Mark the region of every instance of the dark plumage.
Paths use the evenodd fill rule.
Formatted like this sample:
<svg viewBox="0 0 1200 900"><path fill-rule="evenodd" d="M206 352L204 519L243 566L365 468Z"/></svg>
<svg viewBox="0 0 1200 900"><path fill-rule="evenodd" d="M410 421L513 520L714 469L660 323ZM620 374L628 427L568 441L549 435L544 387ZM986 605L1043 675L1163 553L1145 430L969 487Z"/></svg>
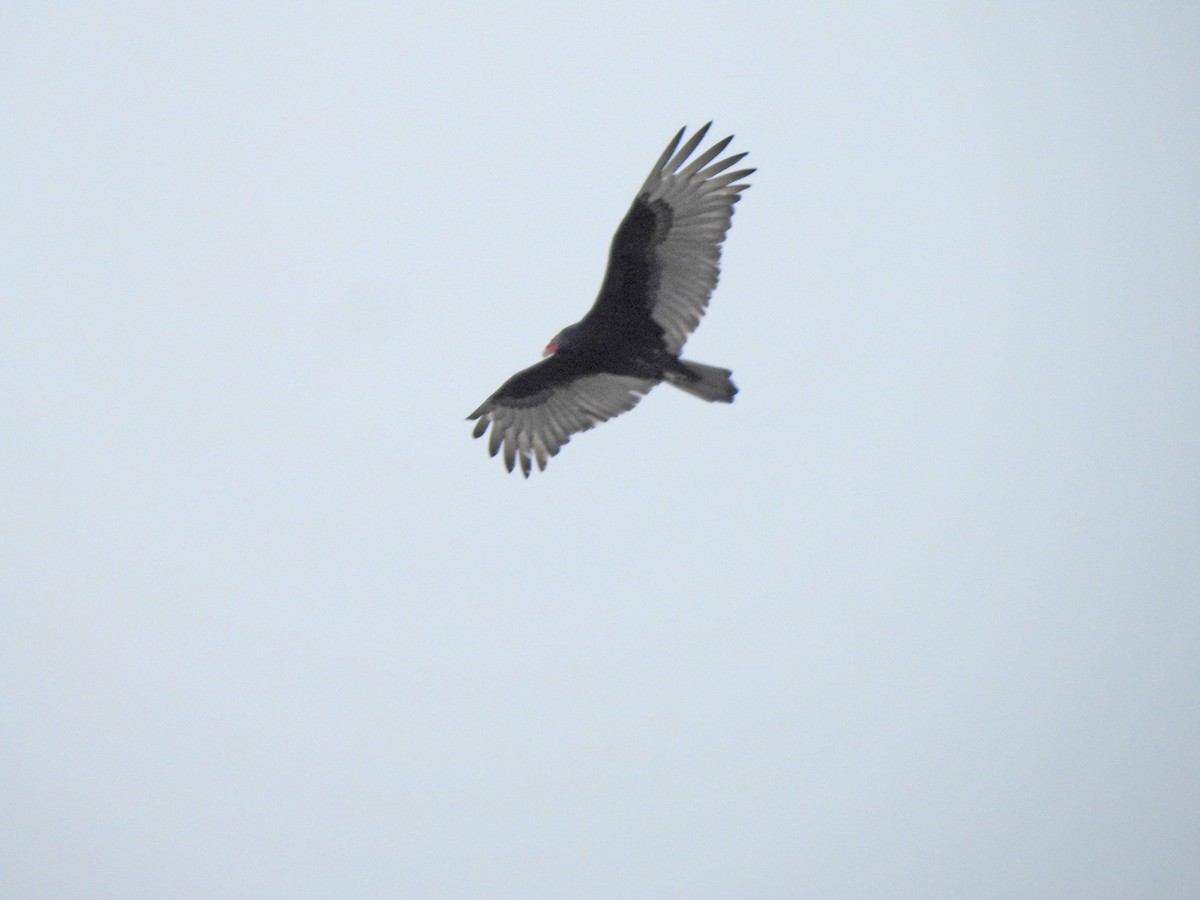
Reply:
<svg viewBox="0 0 1200 900"><path fill-rule="evenodd" d="M613 238L606 275L594 305L582 320L562 330L546 347L544 360L514 375L467 418L478 419L473 435L480 438L490 426L489 450L494 457L502 448L509 472L519 463L527 478L535 459L540 470L572 435L629 410L656 384L665 381L707 401L731 402L737 391L727 370L680 359L685 341L698 325L718 280L720 247L729 228L735 202L749 185L742 182L754 169L725 172L747 154L741 152L713 162L733 138L728 136L688 162L710 127L708 123L679 148L685 129L681 129L658 159Z"/></svg>

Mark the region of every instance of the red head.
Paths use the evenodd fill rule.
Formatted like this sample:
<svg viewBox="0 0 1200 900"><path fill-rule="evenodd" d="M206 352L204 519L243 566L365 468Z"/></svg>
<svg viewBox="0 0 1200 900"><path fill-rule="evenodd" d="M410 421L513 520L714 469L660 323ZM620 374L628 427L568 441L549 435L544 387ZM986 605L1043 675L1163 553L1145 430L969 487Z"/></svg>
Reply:
<svg viewBox="0 0 1200 900"><path fill-rule="evenodd" d="M568 348L573 344L578 324L566 327L550 341L543 350L543 357L548 356L562 349Z"/></svg>

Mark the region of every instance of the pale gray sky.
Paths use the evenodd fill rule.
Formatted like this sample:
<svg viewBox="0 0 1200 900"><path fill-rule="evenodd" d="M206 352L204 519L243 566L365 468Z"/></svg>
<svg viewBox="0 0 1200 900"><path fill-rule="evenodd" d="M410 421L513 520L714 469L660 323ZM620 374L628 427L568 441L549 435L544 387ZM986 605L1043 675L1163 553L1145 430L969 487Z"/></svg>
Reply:
<svg viewBox="0 0 1200 900"><path fill-rule="evenodd" d="M22 3L0 13L0 464L0 893L12 898L183 897L1193 898L1200 876L1200 8L1193 3L775 4ZM710 118L759 169L733 220L720 288L687 355L733 369L742 394L727 408L661 388L630 414L578 438L528 483L488 457L463 417L593 301L612 232L667 139Z"/></svg>

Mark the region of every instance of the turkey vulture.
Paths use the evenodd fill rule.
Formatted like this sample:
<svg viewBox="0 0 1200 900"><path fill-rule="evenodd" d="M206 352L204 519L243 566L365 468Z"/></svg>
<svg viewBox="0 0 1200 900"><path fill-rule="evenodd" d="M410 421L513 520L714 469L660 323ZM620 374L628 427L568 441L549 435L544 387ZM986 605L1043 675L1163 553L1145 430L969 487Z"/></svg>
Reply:
<svg viewBox="0 0 1200 900"><path fill-rule="evenodd" d="M680 352L687 338L698 325L718 281L720 248L731 222L734 204L749 185L741 181L756 170L725 171L748 154L741 153L713 162L733 139L727 136L688 162L710 127L709 122L678 147L686 129L680 129L655 164L612 240L607 270L595 304L582 320L563 329L545 348L543 361L512 376L467 419L477 421L473 434L477 439L491 426L489 450L493 457L503 448L505 465L510 473L518 460L526 478L535 458L541 471L570 436L632 409L651 388L664 381L702 399L730 403L737 392L729 370L680 359Z"/></svg>

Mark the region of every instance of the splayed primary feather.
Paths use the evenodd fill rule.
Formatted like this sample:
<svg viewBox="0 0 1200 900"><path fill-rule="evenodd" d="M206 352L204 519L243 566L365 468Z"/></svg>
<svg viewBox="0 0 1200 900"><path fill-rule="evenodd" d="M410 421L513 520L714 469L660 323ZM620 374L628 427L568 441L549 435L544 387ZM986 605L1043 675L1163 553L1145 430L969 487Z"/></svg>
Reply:
<svg viewBox="0 0 1200 900"><path fill-rule="evenodd" d="M478 419L473 434L480 438L490 427L489 452L494 456L501 452L509 472L519 465L527 477L535 462L541 470L572 435L629 410L654 386L664 380L708 401L732 402L737 390L727 369L678 359L683 345L700 322L719 277L720 246L730 226L733 209L753 168L726 172L747 155L743 152L717 160L733 139L726 137L691 159L710 128L709 122L679 146L686 130L681 128L659 157L613 239L608 268L597 301L583 320L562 331L547 348L551 356L510 378L468 418Z"/></svg>

